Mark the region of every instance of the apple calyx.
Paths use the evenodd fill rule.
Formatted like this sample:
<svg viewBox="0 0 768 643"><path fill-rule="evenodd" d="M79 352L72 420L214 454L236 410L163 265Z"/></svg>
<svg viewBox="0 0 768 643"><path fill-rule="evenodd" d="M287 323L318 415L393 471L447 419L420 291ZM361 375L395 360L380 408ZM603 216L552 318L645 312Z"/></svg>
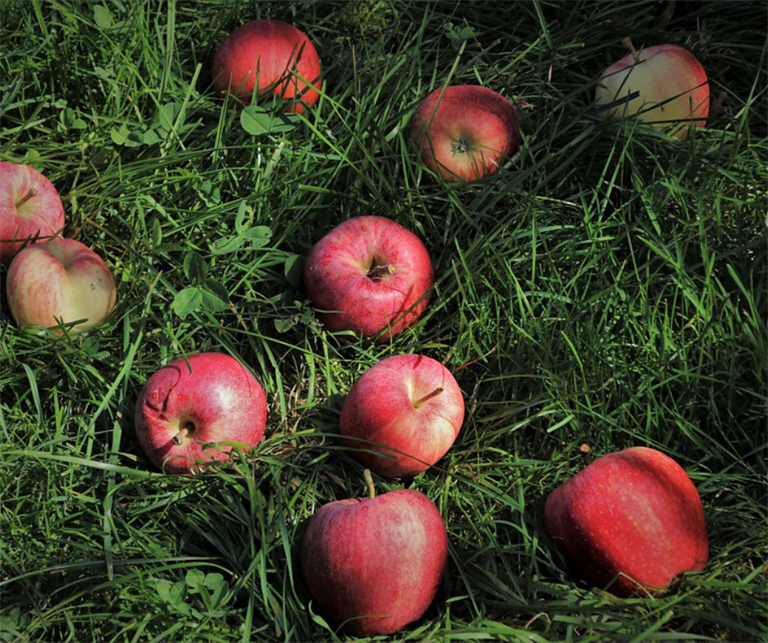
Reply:
<svg viewBox="0 0 768 643"><path fill-rule="evenodd" d="M426 395L413 402L414 408L418 408L426 402L431 399L435 397L443 392L443 387L438 387Z"/></svg>
<svg viewBox="0 0 768 643"><path fill-rule="evenodd" d="M16 201L15 207L18 208L24 205L28 201L32 198L37 195L37 190L34 188L30 188L28 192L17 202Z"/></svg>
<svg viewBox="0 0 768 643"><path fill-rule="evenodd" d="M453 141L452 150L454 155L459 154L464 154L469 152L471 144L464 136L460 136L459 138Z"/></svg>
<svg viewBox="0 0 768 643"><path fill-rule="evenodd" d="M172 441L173 445L181 445L187 436L194 432L195 426L192 421L188 421L183 424L181 429L179 430L177 434L173 436Z"/></svg>
<svg viewBox="0 0 768 643"><path fill-rule="evenodd" d="M392 264L385 263L381 263L374 257L369 268L366 276L372 280L377 281L381 280L384 276L394 274L396 270Z"/></svg>
<svg viewBox="0 0 768 643"><path fill-rule="evenodd" d="M371 472L369 469L364 469L363 476L366 483L368 494L368 499L375 499L376 495L375 487Z"/></svg>

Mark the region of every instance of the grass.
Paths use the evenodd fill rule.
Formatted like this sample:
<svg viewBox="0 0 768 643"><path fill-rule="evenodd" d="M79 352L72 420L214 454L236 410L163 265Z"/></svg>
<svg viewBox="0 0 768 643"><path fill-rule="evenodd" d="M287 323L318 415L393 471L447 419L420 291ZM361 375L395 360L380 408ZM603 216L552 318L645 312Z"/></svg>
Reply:
<svg viewBox="0 0 768 643"><path fill-rule="evenodd" d="M454 2L399 0L275 3L153 1L1 0L0 13L0 160L33 164L51 179L65 199L67 231L105 256L118 282L118 308L106 324L85 336L42 339L19 331L5 313L0 327L0 641L307 641L344 639L314 611L297 567L297 547L308 518L325 502L363 493L362 469L336 439L340 405L354 380L382 357L420 351L445 362L466 394L467 415L459 440L439 465L411 480L376 479L380 491L410 486L432 497L446 520L450 541L449 566L437 600L423 619L396 636L416 640L593 641L768 640L768 539L766 501L766 203L768 198L765 5L759 2ZM653 446L673 456L693 478L704 503L712 552L708 566L666 597L617 600L573 580L543 527L542 504L548 493L581 469L579 446L586 441L597 455L634 445ZM386 346L327 334L315 320L300 283L301 260L321 235L343 219L360 214L387 215L419 234L431 253L437 277L433 302L419 324ZM145 378L171 358L203 350L228 352L249 365L266 388L270 406L267 439L252 452L204 477L167 477L147 464L133 434L133 405ZM276 130L253 136L210 90L210 58L225 34L247 20L264 17L289 20L311 35L323 60L326 85L319 107ZM717 105L706 129L682 144L640 131L619 132L602 126L591 105L596 76L623 52L625 35L641 46L671 41L691 47L707 69ZM514 100L521 118L525 145L502 172L471 184L444 184L416 162L404 134L418 100L446 82L484 84Z"/></svg>

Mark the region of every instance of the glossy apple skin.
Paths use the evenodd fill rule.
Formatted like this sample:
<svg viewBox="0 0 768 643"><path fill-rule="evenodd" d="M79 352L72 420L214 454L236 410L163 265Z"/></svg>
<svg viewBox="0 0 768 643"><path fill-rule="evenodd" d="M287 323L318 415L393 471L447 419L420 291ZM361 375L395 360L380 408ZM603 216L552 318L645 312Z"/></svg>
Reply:
<svg viewBox="0 0 768 643"><path fill-rule="evenodd" d="M136 401L135 419L136 435L144 452L157 468L169 473L196 473L205 469L205 462L222 461L229 458L232 445L210 445L214 442L237 442L251 449L261 441L267 422L267 398L262 387L245 367L233 357L222 353L201 353L169 363L150 376ZM189 422L194 427L175 445L173 439Z"/></svg>
<svg viewBox="0 0 768 643"><path fill-rule="evenodd" d="M404 329L414 324L426 309L434 282L434 272L428 252L419 238L404 227L385 217L361 216L344 221L333 229L312 248L306 259L304 271L304 283L307 294L317 310L317 318L332 332L350 330L362 336L383 342L393 338ZM387 264L393 272L382 271L382 275L369 277L369 269L374 261L381 265Z"/></svg>
<svg viewBox="0 0 768 643"><path fill-rule="evenodd" d="M637 64L631 53L607 68L602 74L596 90L596 102L598 106L607 105L616 101L624 101L606 110L606 116L613 119L634 115L643 122L665 130L681 140L687 138L691 126L705 127L710 105L710 91L706 72L694 55L685 48L675 45L660 45L646 48L638 52L639 56ZM630 100L626 100L633 92L638 94Z"/></svg>
<svg viewBox="0 0 768 643"><path fill-rule="evenodd" d="M310 107L317 103L322 83L319 57L313 44L306 35L294 26L278 20L260 20L247 23L235 29L220 45L215 55L212 66L212 75L216 91L224 96L229 92L237 95L240 106L248 105L255 90L258 94L273 93L287 99L297 99L286 108L300 114L306 105Z"/></svg>
<svg viewBox="0 0 768 643"><path fill-rule="evenodd" d="M355 450L352 455L368 468L381 475L396 477L412 476L424 471L441 459L453 444L462 426L465 411L463 397L458 384L449 370L439 362L426 356L415 354L402 354L386 358L369 369L352 387L343 404L339 425L340 433L350 439L344 440L345 444ZM385 445L388 449L379 447L369 442ZM375 455L371 450L382 452L386 455Z"/></svg>
<svg viewBox="0 0 768 643"><path fill-rule="evenodd" d="M672 459L659 451L644 447L634 447L600 457L550 494L545 505L545 527L563 553L576 574L594 586L604 588L618 596L658 594L668 588L678 573L703 570L708 558L708 542L703 508L698 492L684 470Z"/></svg>
<svg viewBox="0 0 768 643"><path fill-rule="evenodd" d="M516 111L510 101L494 91L484 87L471 85L456 85L434 90L420 103L412 119L410 134L425 165L448 181L470 181L496 172L504 160L514 154L520 144L520 129Z"/></svg>
<svg viewBox="0 0 768 643"><path fill-rule="evenodd" d="M29 326L56 327L60 321L66 324L80 320L86 320L67 329L70 335L83 332L103 322L115 307L117 295L115 284L110 269L101 257L85 244L72 239L55 238L50 240L29 245L19 251L9 266L6 285L9 308L12 315L20 327ZM61 328L53 328L53 333L62 334Z"/></svg>
<svg viewBox="0 0 768 643"><path fill-rule="evenodd" d="M448 540L444 521L434 504L423 494L415 490L401 489L382 494L374 498L340 500L323 505L312 518L303 538L301 548L301 563L306 584L321 613L353 635L370 636L393 633L420 618L435 598L447 561Z"/></svg>
<svg viewBox="0 0 768 643"><path fill-rule="evenodd" d="M166 473L179 474L193 473L204 470L204 464L195 461L222 461L228 459L232 446L212 446L204 448L204 444L218 442L238 442L253 448L260 442L264 434L267 417L267 404L264 390L251 373L232 356L215 352L207 352L176 360L159 369L147 380L137 400L135 410L135 428L138 441L149 460ZM195 427L175 445L173 439L188 422Z"/></svg>
<svg viewBox="0 0 768 643"><path fill-rule="evenodd" d="M42 173L27 165L5 162L0 162L0 261L7 264L25 244L37 237L43 238L52 236L63 228L65 223L64 208L56 188ZM34 190L36 194L30 196L30 190Z"/></svg>

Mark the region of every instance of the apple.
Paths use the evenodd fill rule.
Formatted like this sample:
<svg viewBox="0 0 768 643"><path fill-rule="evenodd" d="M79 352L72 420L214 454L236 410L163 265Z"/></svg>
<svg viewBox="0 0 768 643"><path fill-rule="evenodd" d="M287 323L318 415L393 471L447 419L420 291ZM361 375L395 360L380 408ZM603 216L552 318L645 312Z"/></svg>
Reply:
<svg viewBox="0 0 768 643"><path fill-rule="evenodd" d="M331 331L350 330L361 336L385 341L393 338L404 329L414 324L426 309L434 282L434 274L429 254L420 239L407 229L390 219L378 216L361 216L346 220L334 228L312 247L306 259L304 270L304 283L307 294L317 310L317 318Z"/></svg>
<svg viewBox="0 0 768 643"><path fill-rule="evenodd" d="M230 93L235 96L240 107L249 104L253 94L264 95L274 94L293 101L287 110L301 113L305 105L311 107L318 101L321 82L320 60L314 45L304 33L292 25L276 20L257 20L245 24L235 29L221 44L215 54L212 66L212 75L216 91L223 95Z"/></svg>
<svg viewBox="0 0 768 643"><path fill-rule="evenodd" d="M300 553L303 575L308 588L321 613L353 635L365 637L390 634L421 618L435 597L447 562L448 541L445 524L437 508L427 496L413 489L399 489L375 496L370 473L366 471L369 488L368 498L343 499L323 505L311 519L302 540Z"/></svg>
<svg viewBox="0 0 768 643"><path fill-rule="evenodd" d="M443 457L453 444L461 428L464 416L464 401L460 388L450 371L438 361L426 356L415 354L400 354L383 359L367 371L353 385L342 406L339 428L342 435L346 436L345 443L356 450L353 455L367 467L381 475L396 477L412 476L426 470Z"/></svg>
<svg viewBox="0 0 768 643"><path fill-rule="evenodd" d="M266 393L252 374L236 359L228 355L215 352L206 352L179 359L164 366L151 375L140 392L135 406L135 430L140 445L151 462L167 473L179 474L194 473L205 469L205 462L222 461L229 458L233 444L210 444L221 442L242 444L249 448L256 446L264 436L267 414Z"/></svg>
<svg viewBox="0 0 768 643"><path fill-rule="evenodd" d="M42 173L27 165L5 162L0 162L0 261L7 264L24 245L39 238L52 236L64 227L65 220L64 209L59 195L55 187Z"/></svg>
<svg viewBox="0 0 768 643"><path fill-rule="evenodd" d="M73 325L66 330L71 335L83 332L105 321L115 306L117 297L115 284L109 268L102 258L88 246L76 240L64 238L56 238L26 246L17 253L8 269L6 288L10 312L20 327L42 327L51 329L55 334L63 334L62 326Z"/></svg>
<svg viewBox="0 0 768 643"><path fill-rule="evenodd" d="M708 558L708 543L703 506L697 491L687 474L673 459L659 451L644 447L633 447L598 458L569 480L554 490L546 500L544 512L545 527L576 574L594 586L605 589L618 596L659 594L670 587L679 573L702 570Z"/></svg>
<svg viewBox="0 0 768 643"><path fill-rule="evenodd" d="M603 71L596 89L596 104L604 108L607 118L636 117L644 123L666 130L678 139L686 139L691 127L704 127L709 112L710 92L706 73L702 65L691 52L681 46L670 44L647 47L638 52L629 43L631 52Z"/></svg>
<svg viewBox="0 0 768 643"><path fill-rule="evenodd" d="M513 155L518 148L521 140L517 113L510 101L494 91L481 86L469 85L454 85L434 90L420 103L413 116L409 136L414 142L425 165L448 181L473 180L496 172L504 160Z"/></svg>

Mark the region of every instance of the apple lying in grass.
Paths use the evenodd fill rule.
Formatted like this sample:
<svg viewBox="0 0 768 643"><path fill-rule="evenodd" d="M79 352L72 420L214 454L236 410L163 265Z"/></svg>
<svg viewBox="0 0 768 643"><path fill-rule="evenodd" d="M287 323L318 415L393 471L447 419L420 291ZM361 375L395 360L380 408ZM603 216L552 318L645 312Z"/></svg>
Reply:
<svg viewBox="0 0 768 643"><path fill-rule="evenodd" d="M109 315L116 303L116 288L110 269L99 255L83 243L72 239L56 238L50 240L29 245L20 250L9 266L6 288L10 312L20 327L39 327L50 328L55 334L62 334L65 326L69 334L77 334L103 322Z"/></svg>
<svg viewBox="0 0 768 643"><path fill-rule="evenodd" d="M264 435L267 415L266 395L262 387L248 370L233 357L218 352L207 352L176 360L159 369L146 382L136 402L135 415L135 428L139 443L150 461L167 473L181 474L202 471L206 462L228 460L234 443L239 443L246 450L258 444Z"/></svg>
<svg viewBox="0 0 768 643"><path fill-rule="evenodd" d="M505 159L513 155L520 144L519 122L515 108L506 98L488 88L472 85L456 85L434 90L421 102L412 119L410 137L415 143L425 165L448 181L473 180L496 172Z"/></svg>
<svg viewBox="0 0 768 643"><path fill-rule="evenodd" d="M390 634L421 618L435 597L447 562L448 539L444 522L437 508L423 493L409 489L400 489L375 496L370 475L366 470L370 497L340 500L323 505L311 519L301 544L301 564L306 584L321 613L353 635L365 637Z"/></svg>
<svg viewBox="0 0 768 643"><path fill-rule="evenodd" d="M647 47L638 52L629 44L632 52L607 68L601 75L596 91L596 104L605 108L605 115L609 118L635 117L644 123L667 131L679 139L686 139L691 127L704 127L709 112L710 92L706 73L702 65L691 52L681 46L669 44Z"/></svg>
<svg viewBox="0 0 768 643"><path fill-rule="evenodd" d="M670 587L679 573L702 570L708 558L708 541L702 504L696 489L687 474L673 459L653 448L635 447L600 457L551 493L546 502L544 514L546 528L576 574L594 586L605 589L618 596L658 594Z"/></svg>
<svg viewBox="0 0 768 643"><path fill-rule="evenodd" d="M361 216L344 221L322 238L311 250L305 262L304 283L306 291L317 311L317 318L331 331L350 330L361 336L386 341L416 322L426 308L434 281L433 269L427 250L417 236L399 224L387 218L376 216Z"/></svg>
<svg viewBox="0 0 768 643"><path fill-rule="evenodd" d="M223 41L216 52L212 67L212 74L216 91L223 95L232 93L240 106L249 104L254 93L259 95L274 94L291 101L287 111L302 112L305 105L311 107L318 101L321 82L320 60L315 47L306 35L294 26L278 20L257 20L238 27Z"/></svg>
<svg viewBox="0 0 768 643"><path fill-rule="evenodd" d="M59 195L55 187L42 173L27 165L5 162L0 162L0 261L8 263L24 245L37 239L52 236L64 227L65 220L64 209Z"/></svg>
<svg viewBox="0 0 768 643"><path fill-rule="evenodd" d="M464 416L464 403L461 391L451 372L439 362L423 355L404 354L389 357L379 362L367 371L352 387L344 402L340 418L340 433L346 437L345 443L356 450L353 455L366 466L381 475L397 477L412 476L427 469L441 459L453 444L461 428Z"/></svg>

